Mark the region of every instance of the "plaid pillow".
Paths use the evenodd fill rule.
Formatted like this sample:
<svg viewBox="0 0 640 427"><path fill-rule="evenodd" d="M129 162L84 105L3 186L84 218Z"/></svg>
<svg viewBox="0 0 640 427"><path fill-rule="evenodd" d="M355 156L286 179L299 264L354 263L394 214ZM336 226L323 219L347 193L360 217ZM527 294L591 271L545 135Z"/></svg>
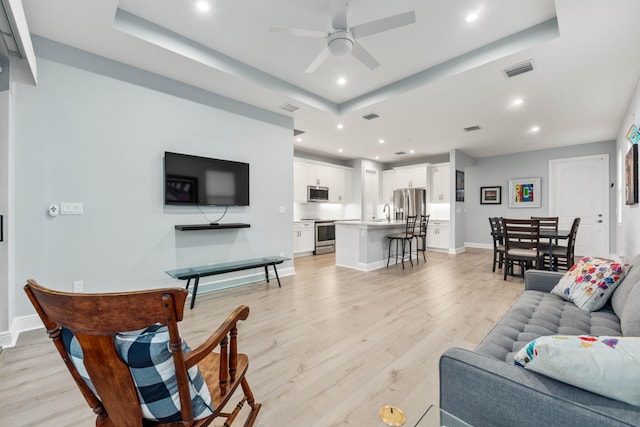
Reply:
<svg viewBox="0 0 640 427"><path fill-rule="evenodd" d="M164 423L181 421L180 403L174 364L169 347L169 334L166 326L155 325L145 329L117 334L114 340L116 349L122 360L129 366L140 399L143 418ZM194 366L188 372L194 419L200 419L213 414L211 398L210 394L198 367ZM75 338L70 331L63 329L63 341L74 364L89 386L93 389L92 385L82 361L82 351ZM183 340L183 352L187 354L190 350Z"/></svg>

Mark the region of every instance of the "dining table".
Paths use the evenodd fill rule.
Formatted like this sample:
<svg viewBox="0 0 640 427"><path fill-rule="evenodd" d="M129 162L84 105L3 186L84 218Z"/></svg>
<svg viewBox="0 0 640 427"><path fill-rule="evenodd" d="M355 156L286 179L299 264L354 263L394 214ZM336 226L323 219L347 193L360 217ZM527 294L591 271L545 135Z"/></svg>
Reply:
<svg viewBox="0 0 640 427"><path fill-rule="evenodd" d="M539 236L540 240L544 239L548 239L548 246L549 266L549 270L555 270L553 262L553 258L552 254L554 241L561 240L568 240L571 234L571 230L559 230L545 228L539 230Z"/></svg>

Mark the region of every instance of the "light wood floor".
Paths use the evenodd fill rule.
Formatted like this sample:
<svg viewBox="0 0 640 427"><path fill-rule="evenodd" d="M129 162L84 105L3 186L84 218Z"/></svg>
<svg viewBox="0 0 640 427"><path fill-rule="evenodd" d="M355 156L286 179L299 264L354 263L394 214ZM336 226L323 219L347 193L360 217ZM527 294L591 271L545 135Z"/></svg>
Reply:
<svg viewBox="0 0 640 427"><path fill-rule="evenodd" d="M242 287L199 296L194 310L187 310L180 329L187 342L197 346L237 305L246 304L252 309L248 320L240 324L239 349L251 357L247 377L257 401L264 403L255 426L381 426L378 409L388 403L406 410L408 427L413 425L430 404L438 404L438 358L450 345L473 349L523 291L522 279L513 278L503 281L501 271L491 273L491 250L470 249L458 255L427 252L427 262L404 270L399 265L366 273L335 266L334 254L296 258L296 275L282 278L282 288L277 288L277 282L262 282ZM0 426L94 426L94 418L44 331L44 329L21 334L15 348L6 350L5 364L0 368Z"/></svg>

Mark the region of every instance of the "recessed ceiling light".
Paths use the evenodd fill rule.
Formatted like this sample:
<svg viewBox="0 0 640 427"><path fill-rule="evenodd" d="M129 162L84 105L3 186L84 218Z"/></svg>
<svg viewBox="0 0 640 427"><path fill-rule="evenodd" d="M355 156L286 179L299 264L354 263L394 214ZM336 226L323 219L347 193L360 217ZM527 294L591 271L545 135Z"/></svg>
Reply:
<svg viewBox="0 0 640 427"><path fill-rule="evenodd" d="M384 139L380 139L378 142L381 144L383 144L385 142Z"/></svg>
<svg viewBox="0 0 640 427"><path fill-rule="evenodd" d="M344 125L343 127L343 124L338 124L337 127L339 129L343 129Z"/></svg>
<svg viewBox="0 0 640 427"><path fill-rule="evenodd" d="M477 12L476 13L475 11L470 13L465 17L466 22L470 23L475 21L477 20L479 16Z"/></svg>
<svg viewBox="0 0 640 427"><path fill-rule="evenodd" d="M538 126L533 126L530 130L530 132L534 133L539 131L540 129L540 127Z"/></svg>
<svg viewBox="0 0 640 427"><path fill-rule="evenodd" d="M205 13L210 11L210 6L208 2L203 0L201 0L196 2L196 8L201 12Z"/></svg>
<svg viewBox="0 0 640 427"><path fill-rule="evenodd" d="M300 137L299 137L295 140L298 142L302 142L302 138Z"/></svg>
<svg viewBox="0 0 640 427"><path fill-rule="evenodd" d="M337 84L340 85L345 85L347 81L346 82L346 78L342 77L340 77L339 79L338 77Z"/></svg>
<svg viewBox="0 0 640 427"><path fill-rule="evenodd" d="M517 107L523 104L523 99L521 98L517 98L512 101L511 106Z"/></svg>
<svg viewBox="0 0 640 427"><path fill-rule="evenodd" d="M338 150L341 154L343 151L343 149L341 148Z"/></svg>
<svg viewBox="0 0 640 427"><path fill-rule="evenodd" d="M414 154L416 152L413 150L414 149L410 150L410 154Z"/></svg>
<svg viewBox="0 0 640 427"><path fill-rule="evenodd" d="M379 160L379 156L376 156L375 159L378 160Z"/></svg>

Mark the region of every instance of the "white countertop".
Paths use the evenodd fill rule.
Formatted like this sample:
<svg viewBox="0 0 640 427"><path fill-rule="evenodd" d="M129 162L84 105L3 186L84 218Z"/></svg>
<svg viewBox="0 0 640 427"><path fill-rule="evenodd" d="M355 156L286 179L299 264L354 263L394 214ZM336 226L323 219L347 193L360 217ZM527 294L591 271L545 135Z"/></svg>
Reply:
<svg viewBox="0 0 640 427"><path fill-rule="evenodd" d="M336 221L336 224L345 225L363 225L380 227L391 226L405 225L407 221L401 220L393 220L387 221L385 218L380 220L346 220Z"/></svg>

